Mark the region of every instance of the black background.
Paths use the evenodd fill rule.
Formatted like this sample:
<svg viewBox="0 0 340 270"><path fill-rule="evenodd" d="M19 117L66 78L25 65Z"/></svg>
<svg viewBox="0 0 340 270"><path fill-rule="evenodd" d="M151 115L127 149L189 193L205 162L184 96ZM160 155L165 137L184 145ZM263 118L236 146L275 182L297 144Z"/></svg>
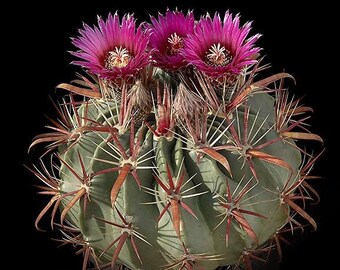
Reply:
<svg viewBox="0 0 340 270"><path fill-rule="evenodd" d="M8 269L27 269L70 270L81 269L81 257L73 254L71 248L57 248L57 244L49 238L53 234L37 232L34 228L34 220L46 202L46 198L36 195L36 189L32 186L37 183L36 179L24 169L22 164L29 164L38 157L39 152L35 150L27 155L27 148L34 136L43 132L47 120L44 115L55 115L48 96L56 97L61 94L54 89L58 83L70 81L79 69L69 64L72 58L67 51L73 50L69 37L77 35L77 29L82 26L82 21L92 24L96 22L96 15L107 16L108 12L118 10L120 14L133 11L140 22L148 19L148 14L157 15L157 11L165 12L166 7L173 8L177 7L185 11L189 8L193 8L196 15L229 9L234 13L240 12L243 22L254 21L253 33L259 32L264 35L257 44L263 48L266 55L266 61L272 63L274 72L287 71L295 76L297 83L293 90L297 96L306 95L305 102L316 110L311 121L313 131L324 137L326 152L316 166L314 173L325 177L321 180L316 180L314 185L320 193L322 200L320 204L308 210L320 226L315 233L308 229L304 235L297 234L292 246L284 246L284 258L280 269L331 269L338 265L335 255L339 234L337 216L340 212L337 200L337 195L340 189L336 171L338 166L335 153L340 150L336 142L338 123L338 100L336 96L339 90L339 82L332 65L337 65L339 47L333 39L336 34L334 27L335 16L330 15L334 9L327 2L302 4L297 1L227 1L210 0L199 3L195 1L170 1L160 0L156 3L144 1L138 1L139 6L131 0L112 1L98 0L88 2L75 0L66 2L58 1L42 1L41 5L32 2L19 3L11 10L2 10L13 19L6 20L4 27L9 32L4 41L10 48L3 53L3 58L10 56L10 61L6 66L10 85L2 92L9 95L7 101L13 109L21 112L18 119L12 119L9 113L2 117L9 123L4 125L5 135L10 140L4 140L5 148L10 146L4 157L16 169L10 170L5 161L3 176L9 171L11 176L4 181L11 186L5 196L11 196L10 200L6 200L2 222L7 228L5 232L9 238L8 249L12 266ZM22 254L30 254L27 259L23 259ZM17 26L11 24L15 19Z"/></svg>

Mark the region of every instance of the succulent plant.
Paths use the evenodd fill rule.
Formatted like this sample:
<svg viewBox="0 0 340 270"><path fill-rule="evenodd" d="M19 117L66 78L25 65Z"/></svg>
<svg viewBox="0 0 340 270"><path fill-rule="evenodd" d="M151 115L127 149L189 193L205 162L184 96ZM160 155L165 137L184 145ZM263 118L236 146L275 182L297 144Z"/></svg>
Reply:
<svg viewBox="0 0 340 270"><path fill-rule="evenodd" d="M151 17L151 23L137 26L134 17L128 14L121 17L110 14L106 20L99 18L97 26L91 27L86 24L72 43L80 50L71 53L80 59L72 63L82 66L86 72L70 84L64 83L57 86L69 92L56 107L59 115L58 119L50 119L49 132L34 137L31 147L43 143L47 144L39 165L28 168L45 184L39 192L52 197L36 219L36 228L47 212L51 211L51 227L62 231L62 241L77 246L84 257L83 270L91 265L98 269L109 267L113 269L219 269L225 266L238 266L250 270L253 260L261 260L276 247L281 254L280 241L284 232L301 228L303 219L316 230L317 224L305 211L305 204L312 199L318 200L317 192L307 183L314 164L320 154L314 155L304 148L303 141L323 141L319 136L309 131L306 122L312 109L289 95L285 82L294 78L285 72L263 78L261 71L270 67L261 64L260 48L254 46L260 35L248 37L251 27L250 22L240 26L240 17L226 12L222 21L219 14L203 16L196 22L192 11L186 15L179 11L168 10L165 15L159 14L158 18ZM50 167L42 160L50 160Z"/></svg>

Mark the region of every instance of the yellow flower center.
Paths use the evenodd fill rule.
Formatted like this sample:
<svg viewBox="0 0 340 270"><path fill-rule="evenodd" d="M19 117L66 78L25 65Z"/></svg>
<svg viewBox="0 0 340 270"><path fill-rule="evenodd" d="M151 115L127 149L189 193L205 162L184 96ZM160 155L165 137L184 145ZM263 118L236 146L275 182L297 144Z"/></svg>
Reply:
<svg viewBox="0 0 340 270"><path fill-rule="evenodd" d="M131 58L131 55L127 49L120 46L121 47L116 47L111 51L108 52L105 59L104 64L105 62L105 68L111 70L112 70L115 68L122 68L127 66Z"/></svg>
<svg viewBox="0 0 340 270"><path fill-rule="evenodd" d="M214 44L210 47L205 56L208 64L214 66L225 66L231 62L232 58L232 56L229 50L227 50L223 45L222 47L220 43L216 44Z"/></svg>

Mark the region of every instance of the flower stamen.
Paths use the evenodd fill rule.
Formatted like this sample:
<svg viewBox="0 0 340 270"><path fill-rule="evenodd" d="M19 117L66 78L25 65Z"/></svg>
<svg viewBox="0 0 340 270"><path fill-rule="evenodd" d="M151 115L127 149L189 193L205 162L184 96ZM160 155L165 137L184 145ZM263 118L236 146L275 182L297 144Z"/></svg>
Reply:
<svg viewBox="0 0 340 270"><path fill-rule="evenodd" d="M211 46L206 54L206 59L208 64L214 66L225 66L231 62L232 58L232 56L229 50L227 50L223 45L222 47L220 43L216 44L211 45Z"/></svg>
<svg viewBox="0 0 340 270"><path fill-rule="evenodd" d="M111 51L108 52L105 59L104 64L105 62L105 68L111 70L112 70L115 68L122 68L127 66L131 58L131 55L127 49L120 46L121 47L116 47Z"/></svg>
<svg viewBox="0 0 340 270"><path fill-rule="evenodd" d="M168 42L169 44L167 48L167 53L173 55L178 54L178 53L183 47L183 38L179 37L175 31L173 34L172 33L168 39Z"/></svg>

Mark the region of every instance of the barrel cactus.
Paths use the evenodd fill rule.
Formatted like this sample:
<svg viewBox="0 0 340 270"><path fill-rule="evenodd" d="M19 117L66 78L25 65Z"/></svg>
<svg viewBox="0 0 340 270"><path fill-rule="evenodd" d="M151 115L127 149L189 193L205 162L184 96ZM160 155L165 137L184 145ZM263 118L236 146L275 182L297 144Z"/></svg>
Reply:
<svg viewBox="0 0 340 270"><path fill-rule="evenodd" d="M56 107L60 118L50 119L49 132L34 137L31 147L43 143L47 144L40 164L28 168L45 184L39 193L53 196L36 220L36 228L44 215L51 211L51 227L62 231L62 241L77 246L84 257L83 270L89 267L120 269L221 269L228 266L251 270L253 260L264 260L276 245L279 253L281 234L286 231L302 228L302 219L316 229L316 222L305 211L305 202L318 198L316 191L305 181L312 177L309 173L319 155L309 153L303 145L303 141L323 141L319 136L308 131L306 121L313 110L290 96L286 87L286 80L295 81L291 75L284 73L263 77L261 71L270 67L261 64L260 48L255 45L260 35L249 36L251 23L240 25L240 17L226 12L222 20L219 14L202 16L196 21L193 12L168 11L151 18L150 22L137 25L134 17L128 14L120 18L118 14L98 19L98 26L91 27L86 24L72 41L77 50L71 53L78 59L72 63L80 66L86 71L70 84L66 83L57 86L69 92Z"/></svg>

